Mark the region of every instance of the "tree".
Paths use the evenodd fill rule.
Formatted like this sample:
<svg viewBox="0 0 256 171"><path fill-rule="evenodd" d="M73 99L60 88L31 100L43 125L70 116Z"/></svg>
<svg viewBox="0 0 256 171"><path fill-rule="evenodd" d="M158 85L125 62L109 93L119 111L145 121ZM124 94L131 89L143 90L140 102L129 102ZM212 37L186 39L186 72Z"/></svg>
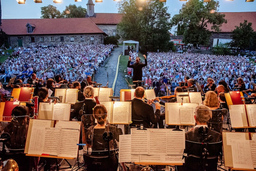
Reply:
<svg viewBox="0 0 256 171"><path fill-rule="evenodd" d="M77 7L76 5L68 5L70 6L66 6L65 10L62 12L62 16L65 18L83 18L85 17L87 12L86 13L86 9L80 6Z"/></svg>
<svg viewBox="0 0 256 171"><path fill-rule="evenodd" d="M243 23L240 23L240 26L236 26L235 30L233 30L232 40L231 45L233 47L237 47L237 48L242 50L249 49L255 50L256 43L255 38L256 38L255 34L256 35L252 27L252 23L247 23L247 19L246 21L245 19Z"/></svg>
<svg viewBox="0 0 256 171"><path fill-rule="evenodd" d="M170 31L170 15L167 11L167 7L162 3L157 0L145 1L142 5L141 1L131 0L123 0L119 7L119 12L124 14L122 21L118 25L118 29L119 33L123 39L130 39L140 41L141 51L157 51L158 49L161 51L165 51L169 50L168 44L170 40L169 29Z"/></svg>
<svg viewBox="0 0 256 171"><path fill-rule="evenodd" d="M48 5L48 6L41 7L41 16L42 14L41 18L61 18L61 14L59 10L58 11L56 7L52 5Z"/></svg>
<svg viewBox="0 0 256 171"><path fill-rule="evenodd" d="M204 45L208 45L209 40L211 31L215 31L219 32L220 30L220 26L224 23L226 23L225 16L224 14L219 14L221 13L216 12L219 6L219 2L212 0L211 1L207 3L203 2L203 0L190 0L185 4L184 4L179 14L175 15L172 19L172 26L176 25L180 25L177 33L182 34L183 31L184 41L186 44L191 43L195 46L199 44Z"/></svg>

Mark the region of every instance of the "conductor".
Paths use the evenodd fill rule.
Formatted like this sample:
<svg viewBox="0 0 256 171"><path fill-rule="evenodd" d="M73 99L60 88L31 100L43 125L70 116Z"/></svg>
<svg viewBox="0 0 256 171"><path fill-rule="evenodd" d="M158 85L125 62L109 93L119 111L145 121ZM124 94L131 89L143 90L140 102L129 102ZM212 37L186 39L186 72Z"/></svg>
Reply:
<svg viewBox="0 0 256 171"><path fill-rule="evenodd" d="M147 61L145 53L143 56L145 60L145 64L141 63L140 62L140 58L138 57L136 57L136 61L135 63L131 65L130 62L131 64L131 57L130 55L127 67L133 68L133 82L136 81L141 81L142 79L142 68L146 66L147 66ZM135 85L137 86L135 87L140 86L141 86L141 83L139 83Z"/></svg>

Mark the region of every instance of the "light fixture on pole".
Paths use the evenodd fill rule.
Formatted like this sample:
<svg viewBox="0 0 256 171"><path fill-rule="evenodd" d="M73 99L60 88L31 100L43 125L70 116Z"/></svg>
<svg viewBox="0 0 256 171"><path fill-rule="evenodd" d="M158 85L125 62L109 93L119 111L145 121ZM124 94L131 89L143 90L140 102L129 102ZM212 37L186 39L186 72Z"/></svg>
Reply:
<svg viewBox="0 0 256 171"><path fill-rule="evenodd" d="M210 13L213 13L211 14L215 13L215 11L213 8L211 11L210 9Z"/></svg>
<svg viewBox="0 0 256 171"><path fill-rule="evenodd" d="M42 3L42 0L34 0L35 3Z"/></svg>
<svg viewBox="0 0 256 171"><path fill-rule="evenodd" d="M18 4L25 4L25 1L27 0L17 0Z"/></svg>
<svg viewBox="0 0 256 171"><path fill-rule="evenodd" d="M62 0L53 0L54 3L62 3Z"/></svg>
<svg viewBox="0 0 256 171"><path fill-rule="evenodd" d="M166 2L166 0L159 0L159 2Z"/></svg>
<svg viewBox="0 0 256 171"><path fill-rule="evenodd" d="M254 2L254 0L245 0L245 2Z"/></svg>
<svg viewBox="0 0 256 171"><path fill-rule="evenodd" d="M96 3L102 3L104 1L102 0L95 0Z"/></svg>
<svg viewBox="0 0 256 171"><path fill-rule="evenodd" d="M83 0L75 0L75 2L81 2Z"/></svg>

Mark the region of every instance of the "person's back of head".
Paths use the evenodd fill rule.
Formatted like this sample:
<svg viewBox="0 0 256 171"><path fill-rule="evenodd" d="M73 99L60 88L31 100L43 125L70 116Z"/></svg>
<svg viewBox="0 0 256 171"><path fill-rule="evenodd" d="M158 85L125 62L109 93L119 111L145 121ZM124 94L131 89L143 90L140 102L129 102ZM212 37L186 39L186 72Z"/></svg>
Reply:
<svg viewBox="0 0 256 171"><path fill-rule="evenodd" d="M28 118L28 108L26 106L20 105L18 106L17 106L13 109L11 114L13 119L18 119L20 121L24 120L27 116Z"/></svg>
<svg viewBox="0 0 256 171"><path fill-rule="evenodd" d="M145 92L143 87L140 86L136 88L135 93L135 97L138 98L143 98L144 96L144 92Z"/></svg>
<svg viewBox="0 0 256 171"><path fill-rule="evenodd" d="M78 81L74 81L72 84L72 88L76 88L79 89L80 87L80 83Z"/></svg>
<svg viewBox="0 0 256 171"><path fill-rule="evenodd" d="M222 85L218 85L216 89L218 94L222 92L225 92L225 87Z"/></svg>
<svg viewBox="0 0 256 171"><path fill-rule="evenodd" d="M183 92L182 87L176 87L174 91L175 96L177 93L178 92Z"/></svg>
<svg viewBox="0 0 256 171"><path fill-rule="evenodd" d="M41 102L45 101L46 98L47 100L48 94L48 90L44 87L42 87L42 88L38 90L39 102Z"/></svg>
<svg viewBox="0 0 256 171"><path fill-rule="evenodd" d="M224 92L220 92L222 93L219 93L219 97L222 102L225 102L226 101L225 97L225 93Z"/></svg>
<svg viewBox="0 0 256 171"><path fill-rule="evenodd" d="M214 91L209 91L207 92L206 92L205 96L204 105L208 106L209 107L218 107L219 105L219 103L217 95Z"/></svg>
<svg viewBox="0 0 256 171"><path fill-rule="evenodd" d="M86 99L87 98L93 98L94 96L94 90L92 86L86 86L83 91L83 93Z"/></svg>
<svg viewBox="0 0 256 171"><path fill-rule="evenodd" d="M212 117L212 113L210 109L206 106L204 105L200 105L196 107L195 112L195 119L197 123L203 124L207 125L206 124L210 119Z"/></svg>
<svg viewBox="0 0 256 171"><path fill-rule="evenodd" d="M51 79L47 79L46 86L48 88L53 88L53 86L54 80L50 78Z"/></svg>

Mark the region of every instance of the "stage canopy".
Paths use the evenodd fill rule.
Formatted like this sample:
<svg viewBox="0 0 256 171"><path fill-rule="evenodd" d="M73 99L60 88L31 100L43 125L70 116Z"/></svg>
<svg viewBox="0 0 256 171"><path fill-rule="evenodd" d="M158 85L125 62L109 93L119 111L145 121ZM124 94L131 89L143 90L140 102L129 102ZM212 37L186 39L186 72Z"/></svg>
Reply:
<svg viewBox="0 0 256 171"><path fill-rule="evenodd" d="M123 41L123 55L125 55L125 48L126 50L125 46L126 48L125 44L135 44L136 48L136 52L138 52L139 48L139 42L138 41L130 40L125 40L127 41Z"/></svg>

